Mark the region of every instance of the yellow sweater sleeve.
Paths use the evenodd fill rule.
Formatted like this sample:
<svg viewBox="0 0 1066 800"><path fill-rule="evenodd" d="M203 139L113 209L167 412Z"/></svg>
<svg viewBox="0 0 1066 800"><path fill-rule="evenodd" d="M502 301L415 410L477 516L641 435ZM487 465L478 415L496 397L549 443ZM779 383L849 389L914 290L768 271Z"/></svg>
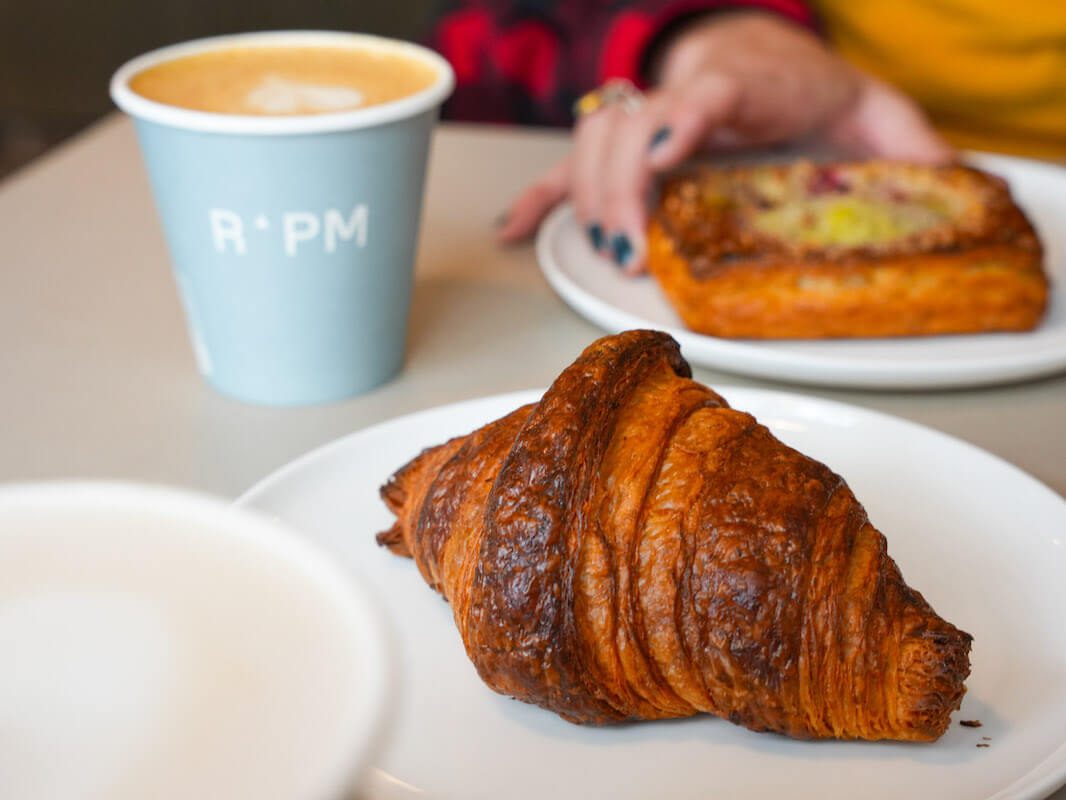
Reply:
<svg viewBox="0 0 1066 800"><path fill-rule="evenodd" d="M922 105L945 136L957 146L1066 159L1066 2L1059 0L815 0L831 43L852 63L904 91Z"/></svg>

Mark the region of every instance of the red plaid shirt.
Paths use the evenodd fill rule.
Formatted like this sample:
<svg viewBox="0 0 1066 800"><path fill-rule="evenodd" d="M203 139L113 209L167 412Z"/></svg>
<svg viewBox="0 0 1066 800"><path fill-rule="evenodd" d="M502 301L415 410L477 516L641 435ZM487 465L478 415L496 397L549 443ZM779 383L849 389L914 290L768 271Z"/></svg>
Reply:
<svg viewBox="0 0 1066 800"><path fill-rule="evenodd" d="M522 0L518 2L495 2L491 0L460 0L446 3L433 32L431 44L451 63L457 78L456 91L444 107L444 118L469 121L558 126L572 125L572 104L579 96L611 78L625 77L639 86L645 85L648 56L663 35L690 17L724 9L755 8L777 13L805 26L814 27L814 16L803 0L638 0L629 3L616 0Z"/></svg>

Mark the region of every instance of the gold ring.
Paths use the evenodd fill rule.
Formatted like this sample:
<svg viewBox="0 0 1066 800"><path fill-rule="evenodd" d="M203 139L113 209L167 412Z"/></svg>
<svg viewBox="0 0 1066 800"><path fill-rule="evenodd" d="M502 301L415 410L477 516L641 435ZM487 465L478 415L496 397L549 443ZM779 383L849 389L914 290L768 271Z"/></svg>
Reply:
<svg viewBox="0 0 1066 800"><path fill-rule="evenodd" d="M590 91L583 95L574 103L573 110L575 117L579 118L595 112L605 107L615 105L620 107L626 114L631 114L638 110L644 103L644 95L633 83L625 79L616 78L608 81L599 87Z"/></svg>

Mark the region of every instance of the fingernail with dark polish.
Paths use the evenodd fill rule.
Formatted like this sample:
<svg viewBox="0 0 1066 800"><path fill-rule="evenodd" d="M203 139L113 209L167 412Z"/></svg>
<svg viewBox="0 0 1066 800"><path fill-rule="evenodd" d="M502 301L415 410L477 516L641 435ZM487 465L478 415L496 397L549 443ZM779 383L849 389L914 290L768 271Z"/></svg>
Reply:
<svg viewBox="0 0 1066 800"><path fill-rule="evenodd" d="M649 144L649 150L653 150L664 142L670 137L672 132L671 128L667 126L663 126L654 133Z"/></svg>
<svg viewBox="0 0 1066 800"><path fill-rule="evenodd" d="M610 243L611 254L616 263L621 266L625 266L633 255L633 247L627 235L619 233L612 236Z"/></svg>
<svg viewBox="0 0 1066 800"><path fill-rule="evenodd" d="M587 226L586 231L593 248L598 251L602 249L604 242L604 232L602 226L598 223L592 223Z"/></svg>

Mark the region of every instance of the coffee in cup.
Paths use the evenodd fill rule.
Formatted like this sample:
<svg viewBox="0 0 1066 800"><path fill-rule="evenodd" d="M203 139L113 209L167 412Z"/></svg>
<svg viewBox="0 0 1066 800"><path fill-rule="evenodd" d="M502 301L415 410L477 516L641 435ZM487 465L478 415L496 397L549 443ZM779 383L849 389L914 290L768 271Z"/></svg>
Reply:
<svg viewBox="0 0 1066 800"><path fill-rule="evenodd" d="M84 800L189 800L193 798L244 798L294 800L345 797L369 759L387 703L388 666L383 622L350 576L281 523L215 499L174 490L130 484L88 482L0 485L0 733L0 795L6 800L77 798Z"/></svg>
<svg viewBox="0 0 1066 800"><path fill-rule="evenodd" d="M128 84L135 93L155 102L194 110L225 114L280 115L329 113L367 107L401 99L425 90L437 80L438 72L425 61L386 49L351 46L298 46L269 45L235 47L196 53L156 64L132 76Z"/></svg>

